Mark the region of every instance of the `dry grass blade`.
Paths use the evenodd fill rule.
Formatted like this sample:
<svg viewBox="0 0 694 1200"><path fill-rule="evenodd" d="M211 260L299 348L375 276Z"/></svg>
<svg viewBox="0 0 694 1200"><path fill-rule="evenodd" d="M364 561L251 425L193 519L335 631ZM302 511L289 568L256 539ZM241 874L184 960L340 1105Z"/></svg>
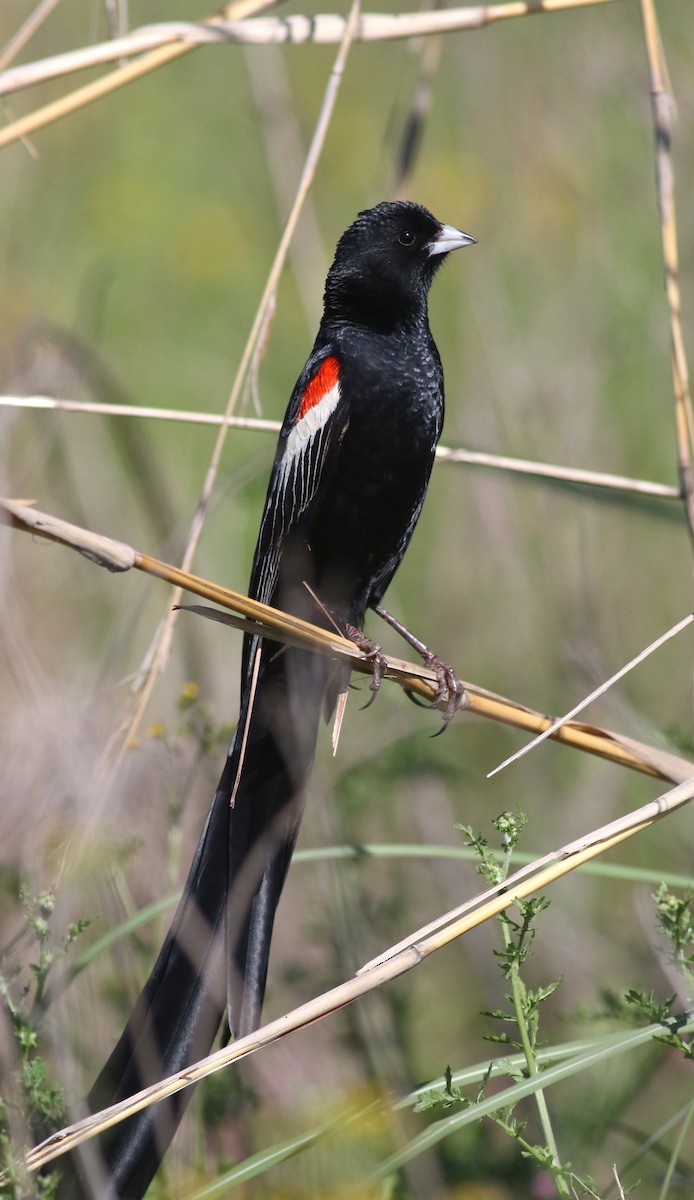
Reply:
<svg viewBox="0 0 694 1200"><path fill-rule="evenodd" d="M335 633L306 622L137 551L125 544L90 532L39 511L25 502L1 500L0 519L16 528L69 546L97 564L115 572L136 569L174 585L177 593L187 590L240 615L243 620L230 622L248 631L348 661L352 669L368 674L373 672L373 662L351 642ZM676 782L689 778L694 766L685 759L607 730L573 722L562 726L550 734L553 740L654 777ZM465 704L461 710L535 733L542 732L553 724L553 719L463 680L466 688ZM426 667L390 657L383 676L430 702L437 697L437 680L435 673ZM215 620L228 620L224 614L216 614Z"/></svg>
<svg viewBox="0 0 694 1200"><path fill-rule="evenodd" d="M280 421L189 410L169 409L128 404L116 404L98 401L80 401L41 395L31 396L19 396L1 395L0 407L50 410L72 412L90 415L100 415L130 417L213 426L228 425L232 427L267 432L278 433L281 427Z"/></svg>
<svg viewBox="0 0 694 1200"><path fill-rule="evenodd" d="M601 727L574 722L563 725L550 734L549 739L662 780L680 782L690 776L694 764L681 757ZM466 711L528 732L541 733L554 724L554 718L544 715L503 697L493 697L464 680L468 695Z"/></svg>
<svg viewBox="0 0 694 1200"><path fill-rule="evenodd" d="M10 40L0 54L0 71L4 71L30 39L47 17L58 4L60 0L42 0L27 18L16 33Z"/></svg>
<svg viewBox="0 0 694 1200"><path fill-rule="evenodd" d="M145 55L134 62L123 64L110 74L79 89L27 115L12 122L4 129L0 130L0 147L25 137L39 129L72 113L165 65L195 48L195 42L163 39L167 44L157 44ZM224 7L223 16L214 16L201 22L201 26L212 26L226 20L243 19L251 14L272 6L275 0L239 0ZM123 58L138 51L127 48L129 36L110 40L106 45L112 47L120 46L119 52L108 56L110 60ZM27 68L17 68L21 74ZM14 72L6 72L5 78Z"/></svg>
<svg viewBox="0 0 694 1200"><path fill-rule="evenodd" d="M694 542L694 495L691 464L691 449L694 426L687 364L682 328L674 176L672 156L672 123L674 103L668 84L667 69L653 0L640 0L651 84L651 97L655 139L656 179L661 228L662 247L671 332L671 352L675 406L675 421L679 475L690 536Z"/></svg>
<svg viewBox="0 0 694 1200"><path fill-rule="evenodd" d="M646 495L660 498L681 499L682 493L679 488L652 481L636 479L615 474L538 462L501 455L440 446L437 451L437 459L443 463L448 462L487 467L491 469L530 476L540 479L564 482L589 487L599 488L637 495Z"/></svg>
<svg viewBox="0 0 694 1200"><path fill-rule="evenodd" d="M584 863L610 849L691 801L694 796L694 775L688 780L626 817L613 822L554 852L551 865L543 858L511 879L468 902L462 915L448 913L441 920L446 926L424 936L422 930L366 966L354 977L322 994L255 1032L208 1056L189 1068L141 1091L129 1098L52 1135L26 1156L27 1169L35 1170L130 1116L174 1094L233 1063L333 1013L412 969L433 953L514 904L543 889Z"/></svg>
<svg viewBox="0 0 694 1200"><path fill-rule="evenodd" d="M690 614L652 642L637 655L584 698L566 714L557 720L529 743L509 757L488 773L487 778L491 778L509 765L527 754L564 725L596 699L607 691L617 682L673 637L677 635L690 625L694 619L694 614Z"/></svg>
<svg viewBox="0 0 694 1200"><path fill-rule="evenodd" d="M555 480L586 487L601 488L627 494L677 500L683 496L680 489L666 484L608 473L560 466L493 454L439 445L436 451L436 461L440 463L457 463L530 476L543 480ZM47 396L24 396L0 395L0 407L53 410L98 415L132 417L213 426L227 425L236 428L277 434L282 426L278 421L234 415L101 402L72 400Z"/></svg>
<svg viewBox="0 0 694 1200"><path fill-rule="evenodd" d="M223 41L257 44L330 44L341 43L349 27L349 19L341 15L292 16L281 19L233 20L267 5L241 0L239 4L226 8L227 19L212 17L198 23L176 22L143 29L108 43L7 72L0 79L0 96L42 81L129 55L147 53L142 59L118 69L107 76L13 122L0 132L0 147L20 139L152 71L201 44ZM480 28L499 20L616 2L612 0L514 0L510 3L441 10L427 13L394 15L372 14L363 18L354 34L358 40L375 41L398 39Z"/></svg>

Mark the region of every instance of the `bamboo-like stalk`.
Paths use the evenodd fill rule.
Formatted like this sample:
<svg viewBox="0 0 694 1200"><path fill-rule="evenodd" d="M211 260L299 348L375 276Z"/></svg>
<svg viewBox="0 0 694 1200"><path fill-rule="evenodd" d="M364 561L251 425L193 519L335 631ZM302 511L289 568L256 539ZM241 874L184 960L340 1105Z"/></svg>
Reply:
<svg viewBox="0 0 694 1200"><path fill-rule="evenodd" d="M177 22L144 28L122 38L5 72L0 78L0 96L78 70L147 51L146 57L128 64L48 105L12 122L0 132L0 147L11 143L97 100L202 44L225 42L252 44L336 44L341 42L348 28L349 18L340 14L275 18L233 19L239 10L235 4L224 10L233 18L225 19L214 16L197 23ZM477 29L501 20L614 2L610 0L513 0L509 3L408 14L364 14L354 31L355 40L382 41ZM254 5L252 0L239 0L251 12L264 4Z"/></svg>
<svg viewBox="0 0 694 1200"><path fill-rule="evenodd" d="M461 913L447 914L441 920L446 926L423 936L421 931L365 966L355 976L232 1044L209 1055L192 1066L52 1135L26 1155L26 1165L29 1170L36 1170L129 1117L267 1046L333 1013L412 969L432 954L517 902L544 889L584 863L615 847L691 801L694 796L694 775L638 810L555 851L549 866L546 858L470 900Z"/></svg>
<svg viewBox="0 0 694 1200"><path fill-rule="evenodd" d="M668 74L653 0L640 0L651 87L651 98L654 132L657 197L660 217L662 251L671 336L671 356L675 409L675 428L679 476L690 538L694 541L694 483L692 477L691 448L694 431L688 369L682 329L681 298L679 273L674 173L672 157L672 120L674 101L668 83Z"/></svg>
<svg viewBox="0 0 694 1200"><path fill-rule="evenodd" d="M679 488L655 481L645 480L608 473L522 459L510 456L439 445L436 451L436 461L442 464L453 463L486 468L514 474L521 474L542 480L564 482L586 487L669 500L680 500L683 494ZM242 416L145 406L89 401L81 401L43 396L22 396L0 395L0 407L63 411L85 414L130 417L212 426L227 425L234 428L277 434L282 426L279 421Z"/></svg>
<svg viewBox="0 0 694 1200"><path fill-rule="evenodd" d="M58 542L77 550L91 561L116 573L136 569L204 598L238 615L228 622L239 628L342 659L354 670L368 674L373 672L373 662L347 639L140 552L126 544L85 530L39 511L26 503L2 500L0 504L0 519L14 528ZM673 782L680 782L694 772L694 764L680 757L599 727L573 722L559 727L551 736L553 740L648 775ZM464 711L534 733L541 733L554 723L554 719L464 680L466 691ZM384 676L426 701L433 702L438 694L436 674L424 666L389 657Z"/></svg>

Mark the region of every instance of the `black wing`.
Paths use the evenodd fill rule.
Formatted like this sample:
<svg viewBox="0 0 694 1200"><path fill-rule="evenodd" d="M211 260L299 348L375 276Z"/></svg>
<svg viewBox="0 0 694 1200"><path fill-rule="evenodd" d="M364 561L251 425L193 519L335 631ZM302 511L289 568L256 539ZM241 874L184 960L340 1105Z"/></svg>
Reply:
<svg viewBox="0 0 694 1200"><path fill-rule="evenodd" d="M282 556L288 537L297 527L301 519L310 517L310 510L319 500L323 481L328 477L349 422L348 410L340 386L340 363L331 346L323 345L313 350L293 390L280 433L254 557L248 595L270 605L276 598ZM244 650L244 680L251 657L252 640L247 638Z"/></svg>

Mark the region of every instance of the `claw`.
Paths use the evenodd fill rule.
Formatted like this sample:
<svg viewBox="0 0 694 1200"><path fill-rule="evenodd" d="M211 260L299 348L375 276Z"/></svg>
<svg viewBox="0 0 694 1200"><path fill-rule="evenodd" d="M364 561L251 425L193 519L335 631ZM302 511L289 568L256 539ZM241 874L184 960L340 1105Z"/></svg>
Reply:
<svg viewBox="0 0 694 1200"><path fill-rule="evenodd" d="M447 729L456 713L467 705L467 694L464 685L458 678L452 666L441 659L439 655L432 651L416 638L380 606L376 606L376 611L404 636L422 658L425 665L435 673L437 681L437 691L431 703L423 702L406 689L407 696L420 707L437 709L443 713L443 725L433 736L438 736ZM359 629L346 622L344 628L347 637L361 650L365 657L373 661L373 677L369 686L372 695L362 709L369 708L375 699L387 666L387 661L380 647Z"/></svg>
<svg viewBox="0 0 694 1200"><path fill-rule="evenodd" d="M373 662L373 676L369 688L372 694L366 704L362 706L362 710L369 708L373 703L380 688L383 676L388 662L382 652L381 646L373 641L360 630L347 622L345 629L348 638L358 647L365 657Z"/></svg>
<svg viewBox="0 0 694 1200"><path fill-rule="evenodd" d="M373 609L414 648L427 666L435 672L438 685L436 695L431 703L422 702L412 692L405 690L405 694L418 706L426 708L437 708L443 712L443 726L433 737L445 731L456 713L467 705L467 695L464 685L457 677L451 665L445 662L385 609L379 604L375 604Z"/></svg>
<svg viewBox="0 0 694 1200"><path fill-rule="evenodd" d="M429 703L422 701L411 692L406 692L409 699L420 707L439 709L443 714L443 726L431 737L437 737L447 729L456 713L467 705L467 695L465 687L457 677L451 665L445 662L435 653L427 649L421 649L420 652L426 666L435 672L437 679L437 693L433 700Z"/></svg>
<svg viewBox="0 0 694 1200"><path fill-rule="evenodd" d="M430 707L438 708L443 714L443 724L441 729L433 736L437 736L446 730L457 712L466 705L467 697L465 687L457 677L451 665L445 662L434 652L427 650L422 656L427 667L434 671L437 677L438 687L437 694Z"/></svg>

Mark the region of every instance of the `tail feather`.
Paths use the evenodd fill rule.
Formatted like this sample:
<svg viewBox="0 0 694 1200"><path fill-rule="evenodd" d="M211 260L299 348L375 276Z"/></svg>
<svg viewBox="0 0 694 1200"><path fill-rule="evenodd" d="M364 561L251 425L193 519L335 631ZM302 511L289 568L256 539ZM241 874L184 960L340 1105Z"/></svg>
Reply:
<svg viewBox="0 0 694 1200"><path fill-rule="evenodd" d="M239 725L199 843L176 915L153 969L122 1034L87 1098L90 1111L96 1111L188 1066L209 1053L225 1013L231 1033L241 1036L258 1026L264 993L274 916L297 837L326 684L326 664L316 657L299 651L273 652L266 644L251 710L245 699ZM191 1089L187 1089L115 1126L98 1140L98 1154L74 1155L59 1191L60 1200L99 1196L99 1200L141 1200L181 1120Z"/></svg>

